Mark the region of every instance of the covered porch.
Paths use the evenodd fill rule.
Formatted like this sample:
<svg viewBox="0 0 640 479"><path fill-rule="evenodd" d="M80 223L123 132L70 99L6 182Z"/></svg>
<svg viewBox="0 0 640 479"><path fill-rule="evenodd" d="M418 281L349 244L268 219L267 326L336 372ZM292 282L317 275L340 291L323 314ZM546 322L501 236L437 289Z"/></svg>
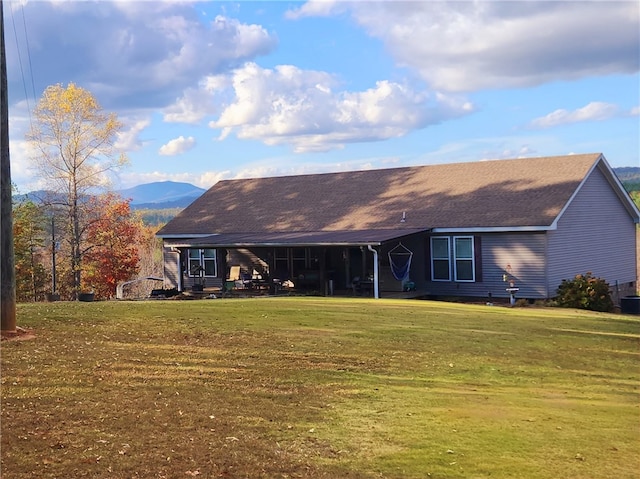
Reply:
<svg viewBox="0 0 640 479"><path fill-rule="evenodd" d="M395 293L405 292L406 282L395 279L387 252L403 241L415 243L424 238L428 230L416 229L384 230L347 231L244 233L229 233L205 236L171 243L170 250L178 255L177 287L182 292L192 291L215 294L233 293L239 295L280 294L294 293L301 294L366 296L379 297L383 291Z"/></svg>

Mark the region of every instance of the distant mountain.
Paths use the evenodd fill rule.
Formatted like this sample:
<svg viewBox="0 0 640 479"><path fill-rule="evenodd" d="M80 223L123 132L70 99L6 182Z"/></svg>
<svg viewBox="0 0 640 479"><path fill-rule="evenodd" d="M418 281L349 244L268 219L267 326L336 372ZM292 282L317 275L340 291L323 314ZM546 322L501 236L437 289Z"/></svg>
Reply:
<svg viewBox="0 0 640 479"><path fill-rule="evenodd" d="M17 194L14 193L12 197L13 201L20 202L28 200L32 201L37 204L43 203L46 201L55 201L56 197L52 192L44 190L35 190L27 193L23 193Z"/></svg>
<svg viewBox="0 0 640 479"><path fill-rule="evenodd" d="M621 181L640 181L640 167L619 167L614 169L615 173Z"/></svg>
<svg viewBox="0 0 640 479"><path fill-rule="evenodd" d="M190 204L197 198L203 194L206 190L187 183L165 181L138 185L131 188L116 191L122 198L131 200L130 204L132 209L151 209L155 210L172 209L182 209ZM19 202L29 199L37 203L44 203L48 201L55 201L56 197L60 197L59 202L63 200L62 196L45 190L37 190L24 194L13 194L13 200Z"/></svg>
<svg viewBox="0 0 640 479"><path fill-rule="evenodd" d="M614 171L625 188L628 192L636 191L640 191L640 167L621 167L617 168L614 168Z"/></svg>
<svg viewBox="0 0 640 479"><path fill-rule="evenodd" d="M184 208L205 192L206 190L187 183L166 181L138 185L134 187L117 191L117 193L126 199L131 199L131 205L132 209L154 209L177 208Z"/></svg>

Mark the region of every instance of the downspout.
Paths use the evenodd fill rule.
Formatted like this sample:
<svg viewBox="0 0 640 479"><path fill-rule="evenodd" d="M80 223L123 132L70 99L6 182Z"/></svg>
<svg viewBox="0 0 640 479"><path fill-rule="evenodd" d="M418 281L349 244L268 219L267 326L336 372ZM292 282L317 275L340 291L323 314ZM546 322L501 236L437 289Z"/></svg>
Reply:
<svg viewBox="0 0 640 479"><path fill-rule="evenodd" d="M373 280L374 294L374 298L377 299L379 298L379 282L378 259L378 254L377 250L372 247L371 245L367 245L368 250L372 252L374 257L374 276Z"/></svg>
<svg viewBox="0 0 640 479"><path fill-rule="evenodd" d="M179 292L183 292L184 288L183 271L183 263L182 250L178 248L176 248L174 252L177 254L178 258L177 262L178 270L178 282L177 289Z"/></svg>

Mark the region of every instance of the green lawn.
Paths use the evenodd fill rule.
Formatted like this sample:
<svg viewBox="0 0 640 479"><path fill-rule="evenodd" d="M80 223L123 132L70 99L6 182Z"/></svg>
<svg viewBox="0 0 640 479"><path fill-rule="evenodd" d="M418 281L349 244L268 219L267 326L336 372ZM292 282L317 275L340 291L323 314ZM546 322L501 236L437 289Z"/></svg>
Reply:
<svg viewBox="0 0 640 479"><path fill-rule="evenodd" d="M24 478L447 478L580 478L640 478L640 317L557 309L491 307L438 302L284 297L222 300L19 304L18 325L34 330L35 339L2 342L1 479Z"/></svg>

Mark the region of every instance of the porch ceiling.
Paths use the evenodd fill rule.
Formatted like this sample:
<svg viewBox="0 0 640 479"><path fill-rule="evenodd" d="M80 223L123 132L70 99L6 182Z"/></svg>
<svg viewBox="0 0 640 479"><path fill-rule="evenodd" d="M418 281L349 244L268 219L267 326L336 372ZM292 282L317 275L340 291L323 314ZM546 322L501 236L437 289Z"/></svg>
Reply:
<svg viewBox="0 0 640 479"><path fill-rule="evenodd" d="M287 232L230 233L226 233L191 239L171 246L184 247L224 247L231 248L254 247L297 247L320 246L353 246L380 245L386 242L418 233L429 231L429 229L419 228L421 229L377 229L350 231Z"/></svg>

